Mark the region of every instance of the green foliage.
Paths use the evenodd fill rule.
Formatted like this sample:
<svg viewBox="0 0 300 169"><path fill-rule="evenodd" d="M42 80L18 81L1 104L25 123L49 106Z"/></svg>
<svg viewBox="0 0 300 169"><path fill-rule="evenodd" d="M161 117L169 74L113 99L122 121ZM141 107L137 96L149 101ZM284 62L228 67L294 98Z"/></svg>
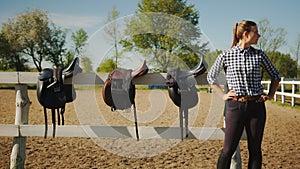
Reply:
<svg viewBox="0 0 300 169"><path fill-rule="evenodd" d="M101 63L97 69L97 72L110 72L115 69L117 65L113 60L114 59L108 59L106 60L102 63Z"/></svg>
<svg viewBox="0 0 300 169"><path fill-rule="evenodd" d="M17 15L15 19L10 19L5 23L2 24L2 29L1 31L5 39L7 40L9 47L7 51L9 59L6 60L11 64L15 65L16 70L24 70L23 64L24 66L28 61L27 57L31 58L33 63L36 67L38 71L42 71L42 61L47 60L58 66L62 66L62 57L65 51L64 47L65 43L65 33L55 26L49 19L47 13L39 9L35 9L33 10L28 10Z"/></svg>
<svg viewBox="0 0 300 169"><path fill-rule="evenodd" d="M297 76L297 62L291 58L290 54L283 54L279 52L266 52L266 53L272 62L278 70L281 76L281 77L292 78L296 78ZM269 78L269 76L267 76L265 72L264 73L263 77L265 78Z"/></svg>
<svg viewBox="0 0 300 169"><path fill-rule="evenodd" d="M82 71L85 72L92 72L93 70L92 66L92 62L91 62L90 58L86 57L82 57L81 59Z"/></svg>
<svg viewBox="0 0 300 169"><path fill-rule="evenodd" d="M180 0L143 0L138 3L138 11L136 17L133 17L128 23L125 33L126 34L125 39L121 40L121 44L129 51L134 50L144 55L152 66L165 72L169 66L177 66L178 58L179 58L186 63L188 67L192 67L196 65L199 60L199 55L208 51L207 46L207 42L201 42L201 30L197 27L199 16L198 11L194 9L194 5L187 6L186 1Z"/></svg>
<svg viewBox="0 0 300 169"><path fill-rule="evenodd" d="M71 63L74 59L75 57L75 53L70 50L66 52L65 57L64 64L64 68L71 64Z"/></svg>
<svg viewBox="0 0 300 169"><path fill-rule="evenodd" d="M51 31L51 35L47 41L47 46L50 46L46 48L45 47L46 60L51 62L54 66L63 68L65 67L63 59L63 57L65 54L67 49L63 47L65 46L66 33L58 28L54 27L53 28Z"/></svg>
<svg viewBox="0 0 300 169"><path fill-rule="evenodd" d="M206 53L204 58L207 64L208 68L209 71L210 69L214 63L218 55L219 55L223 52L220 50L217 50L209 52Z"/></svg>
<svg viewBox="0 0 300 169"><path fill-rule="evenodd" d="M121 55L119 51L118 45L119 41L119 40L122 35L121 31L119 29L119 24L116 20L119 16L120 13L119 12L115 6L114 5L112 11L109 12L107 18L106 22L109 23L104 28L105 33L108 35L108 38L111 43L112 46L114 46L114 53L115 63L118 65L115 67L118 67L119 62L119 58Z"/></svg>
<svg viewBox="0 0 300 169"><path fill-rule="evenodd" d="M88 37L87 33L82 29L80 29L75 32L75 33L73 32L71 37L74 43L75 55L81 56L81 55L83 51L83 49L86 44Z"/></svg>
<svg viewBox="0 0 300 169"><path fill-rule="evenodd" d="M14 47L18 46L18 51L20 51L24 54L31 57L33 62L38 70L41 71L42 69L41 63L45 58L45 54L47 41L51 35L50 23L48 17L46 13L38 9L35 9L31 11L29 10L24 12L18 15L15 20L9 19L8 22L2 25L2 31L5 35L10 44Z"/></svg>
<svg viewBox="0 0 300 169"><path fill-rule="evenodd" d="M6 71L10 70L17 71L24 71L26 68L26 64L28 61L28 59L21 55L21 52L23 48L18 44L16 40L10 38L12 38L12 37L10 33L7 31L11 28L9 27L5 27L1 30L0 37L0 69Z"/></svg>

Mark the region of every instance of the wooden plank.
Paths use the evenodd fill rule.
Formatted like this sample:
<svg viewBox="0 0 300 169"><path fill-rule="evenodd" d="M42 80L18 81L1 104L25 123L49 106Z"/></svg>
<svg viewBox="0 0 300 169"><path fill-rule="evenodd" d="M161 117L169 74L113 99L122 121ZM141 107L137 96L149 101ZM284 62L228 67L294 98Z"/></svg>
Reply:
<svg viewBox="0 0 300 169"><path fill-rule="evenodd" d="M19 74L19 83L24 84L36 84L37 82L39 73L37 72L18 72Z"/></svg>
<svg viewBox="0 0 300 169"><path fill-rule="evenodd" d="M104 126L72 125L66 125L64 126L57 126L56 133L56 137L79 137L102 138L135 138L135 126ZM140 139L181 139L180 131L180 127L161 127L139 126ZM43 137L44 135L45 125L22 125L18 126L14 125L8 125L0 124L0 136L9 136L16 137L19 133L23 136L30 136ZM211 128L203 127L189 127L189 135L187 139L210 140L223 140L224 136L223 128L217 128L209 127ZM52 135L52 125L49 125L47 135L50 136ZM245 132L241 139L246 139Z"/></svg>
<svg viewBox="0 0 300 169"><path fill-rule="evenodd" d="M19 82L18 79L18 72L0 72L0 80L1 84L17 84Z"/></svg>
<svg viewBox="0 0 300 169"><path fill-rule="evenodd" d="M0 78L1 84L36 84L39 72L0 72ZM81 73L77 75L73 78L73 81L65 81L65 83L72 83L78 85L103 85L106 79L107 79L108 73L96 73L91 72L87 73ZM145 75L137 78L133 80L133 83L139 85L145 85L149 84L160 85L165 85L165 83L166 73L149 73ZM208 74L203 74L195 78L197 84L207 84L206 75Z"/></svg>
<svg viewBox="0 0 300 169"><path fill-rule="evenodd" d="M296 94L281 92L276 92L276 95L280 95L292 97L300 98L300 94ZM266 92L268 91L266 90L265 90Z"/></svg>

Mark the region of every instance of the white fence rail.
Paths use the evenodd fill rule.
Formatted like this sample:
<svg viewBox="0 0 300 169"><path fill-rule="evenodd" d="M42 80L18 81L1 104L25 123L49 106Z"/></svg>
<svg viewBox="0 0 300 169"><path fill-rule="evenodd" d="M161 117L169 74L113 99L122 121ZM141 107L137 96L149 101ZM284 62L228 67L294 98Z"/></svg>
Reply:
<svg viewBox="0 0 300 169"><path fill-rule="evenodd" d="M280 95L281 97L281 102L284 103L287 101L286 98L286 97L290 97L291 99L291 106L295 106L296 102L296 98L300 98L300 94L298 94L296 93L297 87L299 88L298 90L300 91L300 81L298 80L289 79L281 78L280 86L279 91L276 92L274 97L274 101L277 101L277 95ZM262 84L267 85L265 92L267 93L270 87L270 81L262 81ZM287 85L291 86L291 92L287 92L286 89Z"/></svg>
<svg viewBox="0 0 300 169"><path fill-rule="evenodd" d="M11 159L10 168L24 168L24 165L26 157L26 136L43 136L43 128L39 125L28 125L28 114L30 106L30 101L28 97L27 84L36 84L37 82L38 73L26 72L0 72L0 84L4 84L15 85L16 95L16 107L15 124L0 124L0 136L10 136L14 137ZM94 137L114 137L118 136L127 137L131 137L133 128L129 126L125 126L127 135L117 132L116 127L111 126L70 126L66 125L61 127L60 133L57 134L62 137L86 137L91 135L86 133L86 131L90 131ZM64 82L67 83L72 83L76 85L103 85L108 74L82 73L73 78L73 82ZM155 73L151 74L150 73L133 80L133 84L145 84L164 85L166 74ZM213 136L211 139L223 139L223 134L222 129L216 128L198 128L195 132L207 133L211 133L207 136ZM181 129L175 128L171 128L167 130L171 133L158 138L173 138L176 134L176 138L183 138L177 136L178 131L182 131L182 125ZM205 74L197 77L196 80L198 84L207 84ZM156 129L143 127L144 133L152 133L160 129ZM107 127L111 129L105 136L102 131L99 134L99 130L107 129ZM209 139L209 138L202 134L202 138L195 137L194 139ZM196 130L191 128L190 131L194 130ZM79 129L85 129L83 130L77 130ZM171 137L168 136L171 134Z"/></svg>
<svg viewBox="0 0 300 169"><path fill-rule="evenodd" d="M11 157L11 168L24 168L26 149L26 136L44 136L44 127L41 125L28 125L28 114L30 106L30 101L28 97L27 86L29 84L36 84L38 73L36 72L0 72L0 84L4 84L15 85L16 95L16 109L15 124L0 124L0 136L7 136L14 137L14 139ZM89 130L93 137L114 137L121 134L117 132L117 128L112 126L62 126L61 127L57 136L64 137L91 137L87 132ZM65 82L68 83L72 83L76 85L92 85L99 86L103 85L108 73L102 73L98 74L92 73L82 73L73 78L73 82ZM214 140L223 139L224 134L221 128L193 128L189 128L189 132L195 136L201 136L199 137L191 137L194 139L212 139ZM281 80L281 92L276 92L276 95L282 95L282 102L285 102L285 96L292 97L292 106L295 106L295 98L300 98L300 94L296 94L296 85L300 85L300 81L287 81ZM166 74L154 73L150 73L135 79L134 78L133 83L139 85L165 85ZM141 127L142 133L151 133L151 132L159 138L174 138L176 139L183 138L176 135L180 129L175 127L168 128L169 134L159 136L155 131L161 130L161 127L151 127L153 128L145 127ZM197 84L206 84L207 86L206 73L197 77L196 80ZM129 126L124 126L129 134L121 135L124 137L132 137L133 128ZM287 84L292 85L292 93L287 93L284 89ZM111 131L103 135L103 130L107 131L107 127L111 128ZM270 85L270 81L263 81L262 83L268 85L267 90ZM245 134L242 139L246 139ZM51 127L49 127L49 131L51 131Z"/></svg>

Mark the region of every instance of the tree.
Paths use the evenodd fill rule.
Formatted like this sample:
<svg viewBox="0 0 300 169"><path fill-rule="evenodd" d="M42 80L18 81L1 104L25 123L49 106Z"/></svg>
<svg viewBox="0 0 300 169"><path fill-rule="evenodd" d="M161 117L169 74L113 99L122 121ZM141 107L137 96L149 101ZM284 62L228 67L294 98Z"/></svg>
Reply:
<svg viewBox="0 0 300 169"><path fill-rule="evenodd" d="M297 65L296 61L291 58L290 54L283 54L279 52L266 52L266 53L272 62L278 70L280 73L281 77L292 78L298 77L297 76ZM269 77L267 75L266 77L266 72L263 73L263 78Z"/></svg>
<svg viewBox="0 0 300 169"><path fill-rule="evenodd" d="M258 46L264 51L274 52L280 48L281 46L286 44L286 42L285 37L287 33L286 32L284 29L285 28L278 28L274 30L274 29L270 27L270 23L268 19L263 19L259 21L258 26L261 37L260 38Z"/></svg>
<svg viewBox="0 0 300 169"><path fill-rule="evenodd" d="M21 46L16 43L12 39L12 41L7 40L5 34L1 33L0 34L0 69L3 70L23 71L27 70L28 69L27 62L28 64L28 59L21 54L22 48Z"/></svg>
<svg viewBox="0 0 300 169"><path fill-rule="evenodd" d="M63 68L67 66L68 65L64 65L63 57L65 54L67 49L65 48L64 48L66 40L66 33L60 29L54 26L53 25L53 29L51 29L51 35L47 41L46 48L45 47L46 60L51 62L52 63L57 67L59 67Z"/></svg>
<svg viewBox="0 0 300 169"><path fill-rule="evenodd" d="M63 47L65 44L65 33L57 28L48 18L48 14L39 9L35 9L33 10L28 10L18 15L17 15L15 19L10 19L2 25L2 32L8 41L11 48L11 56L18 59L18 65L25 65L21 62L27 61L22 56L29 56L32 60L38 71L42 71L42 62L45 60L51 61L54 65L58 66L62 66L61 58L63 53L65 49Z"/></svg>
<svg viewBox="0 0 300 169"><path fill-rule="evenodd" d="M41 62L45 59L45 52L44 54L46 41L51 35L51 31L49 27L50 22L46 13L38 9L34 9L33 11L26 11L18 15L15 20L9 18L8 22L2 25L2 30L8 40L9 40L10 44L18 45L22 52L23 53L31 57L32 60L38 71L42 70Z"/></svg>
<svg viewBox="0 0 300 169"><path fill-rule="evenodd" d="M198 26L197 28L199 16L198 11L194 10L194 5L187 6L185 0L143 0L138 3L138 9L136 17L134 17L129 21L125 31L125 38L121 40L121 44L129 51L134 50L143 54L148 59L150 64L164 72L166 72L169 66L179 66L178 63L183 61L187 66L192 67L199 61L199 54L207 52L207 42L204 43L200 41L201 32Z"/></svg>
<svg viewBox="0 0 300 169"><path fill-rule="evenodd" d="M298 34L297 42L296 43L296 47L293 51L293 52L295 55L295 59L297 63L297 67L299 67L300 53L300 34Z"/></svg>
<svg viewBox="0 0 300 169"><path fill-rule="evenodd" d="M120 33L118 22L116 20L119 16L119 12L114 5L112 11L110 11L107 17L107 19L106 21L108 24L109 25L104 28L105 33L109 36L109 40L111 41L113 46L114 46L115 54L115 70L118 66L118 59L120 55L119 52L118 46L119 40L121 36L121 31Z"/></svg>
<svg viewBox="0 0 300 169"><path fill-rule="evenodd" d="M82 71L85 72L92 72L93 71L92 67L92 63L90 59L88 57L84 57L81 59Z"/></svg>
<svg viewBox="0 0 300 169"><path fill-rule="evenodd" d="M106 60L102 63L101 63L97 69L97 72L110 72L115 69L116 65L116 63L112 60L114 59L108 59Z"/></svg>
<svg viewBox="0 0 300 169"><path fill-rule="evenodd" d="M74 33L73 31L71 38L73 40L74 44L74 52L68 52L68 58L74 56L82 57L81 58L81 64L83 68L83 72L91 72L92 70L92 63L89 57L83 56L84 51L83 50L87 42L88 38L88 36L86 32L85 32L82 28L78 30Z"/></svg>
<svg viewBox="0 0 300 169"><path fill-rule="evenodd" d="M65 67L66 67L71 64L71 63L74 59L75 58L75 54L72 50L68 50L65 55L64 66Z"/></svg>
<svg viewBox="0 0 300 169"><path fill-rule="evenodd" d="M1 65L1 69L3 70L7 70L24 71L26 68L26 63L28 63L28 59L21 54L22 50L23 50L23 46L18 43L18 36L17 32L11 31L9 30L13 30L14 27L15 29L15 25L7 25L3 24L3 27L1 31L0 38L0 45ZM8 23L9 23L13 22L9 18Z"/></svg>
<svg viewBox="0 0 300 169"><path fill-rule="evenodd" d="M87 33L82 29L82 28L78 30L74 33L73 31L71 38L73 40L74 44L75 56L81 56L83 52L83 50L86 44L88 37Z"/></svg>

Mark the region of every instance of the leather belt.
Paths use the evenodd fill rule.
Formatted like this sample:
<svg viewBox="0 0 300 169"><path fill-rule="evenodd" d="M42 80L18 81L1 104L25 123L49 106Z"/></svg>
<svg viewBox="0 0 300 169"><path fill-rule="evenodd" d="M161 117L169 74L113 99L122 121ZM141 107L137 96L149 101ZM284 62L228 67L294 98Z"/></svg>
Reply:
<svg viewBox="0 0 300 169"><path fill-rule="evenodd" d="M231 99L233 100L241 102L244 102L258 100L261 96L262 95L257 95L255 96L235 96Z"/></svg>

